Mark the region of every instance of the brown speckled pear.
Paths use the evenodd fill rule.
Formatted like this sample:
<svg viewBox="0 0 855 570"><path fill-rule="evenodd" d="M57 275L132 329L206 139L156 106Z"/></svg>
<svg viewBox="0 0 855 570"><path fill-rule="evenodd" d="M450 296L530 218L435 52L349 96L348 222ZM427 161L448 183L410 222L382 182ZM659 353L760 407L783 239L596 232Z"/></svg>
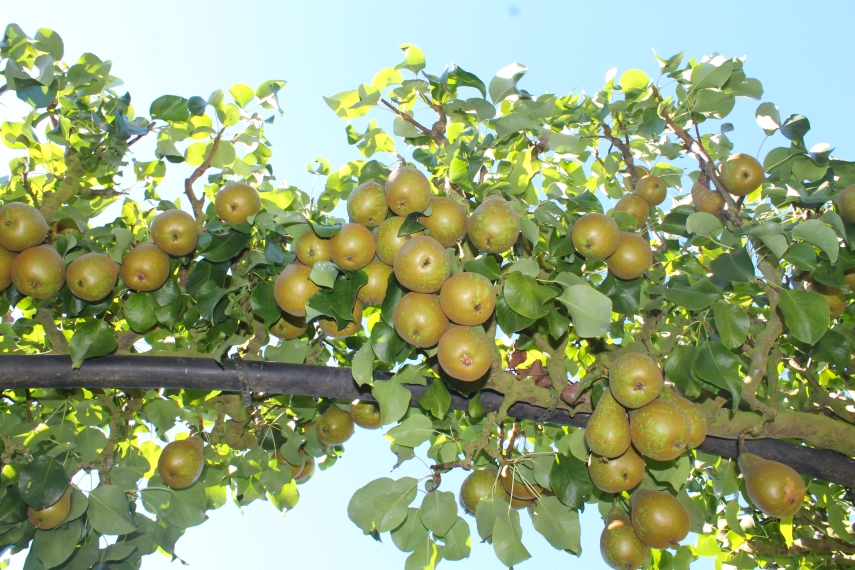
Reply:
<svg viewBox="0 0 855 570"><path fill-rule="evenodd" d="M92 252L85 254L75 259L68 267L66 271L66 281L71 292L77 297L85 301L91 302L100 301L113 291L119 274L119 265L105 254Z"/></svg>
<svg viewBox="0 0 855 570"><path fill-rule="evenodd" d="M665 199L667 195L667 188L664 180L656 176L650 175L645 175L639 179L634 191L635 195L641 197L651 207L661 204Z"/></svg>
<svg viewBox="0 0 855 570"><path fill-rule="evenodd" d="M333 404L323 412L315 424L319 440L323 443L329 445L339 445L347 441L354 434L354 422L349 413L349 412L342 410Z"/></svg>
<svg viewBox="0 0 855 570"><path fill-rule="evenodd" d="M57 295L65 282L66 267L63 259L52 245L42 245L27 249L16 256L11 265L11 277L16 289L22 294L37 299L47 299Z"/></svg>
<svg viewBox="0 0 855 570"><path fill-rule="evenodd" d="M445 197L433 196L430 205L431 212L430 216L420 216L419 220L429 231L430 236L437 240L446 248L455 246L458 242L466 236L469 220L468 213L462 205L452 199Z"/></svg>
<svg viewBox="0 0 855 570"><path fill-rule="evenodd" d="M190 486L197 481L204 467L204 444L200 438L193 436L188 438L171 442L164 447L158 461L158 472L165 484L174 489L182 489Z"/></svg>
<svg viewBox="0 0 855 570"><path fill-rule="evenodd" d="M399 236L399 231L405 219L404 217L395 216L389 218L382 222L375 231L376 255L384 262L389 265L393 264L397 253L405 243L416 237L425 235L423 231L417 232L403 236Z"/></svg>
<svg viewBox="0 0 855 570"><path fill-rule="evenodd" d="M626 212L631 214L635 217L637 224L637 228L641 228L649 217L650 205L642 198L633 194L625 194L615 205L614 212Z"/></svg>
<svg viewBox="0 0 855 570"><path fill-rule="evenodd" d="M20 252L39 245L43 242L47 236L49 229L48 223L39 211L32 206L18 202L11 202L0 208L0 246L12 252Z"/></svg>
<svg viewBox="0 0 855 570"><path fill-rule="evenodd" d="M272 335L284 340L292 340L299 337L307 330L308 326L304 318L291 315L287 313L283 312L281 317L271 326L269 330Z"/></svg>
<svg viewBox="0 0 855 570"><path fill-rule="evenodd" d="M673 402L679 406L686 415L689 420L690 428L690 432L688 440L688 448L691 449L697 448L706 438L708 420L703 408L676 393L671 387L665 387L660 395L660 399Z"/></svg>
<svg viewBox="0 0 855 570"><path fill-rule="evenodd" d="M357 297L364 305L371 306L380 306L385 298L389 277L393 271L392 267L375 257L367 266L362 269L366 274L368 279L367 283L358 290Z"/></svg>
<svg viewBox="0 0 855 570"><path fill-rule="evenodd" d="M387 217L388 209L383 185L375 181L368 181L353 189L347 200L347 210L351 222L360 224L369 228L377 227Z"/></svg>
<svg viewBox="0 0 855 570"><path fill-rule="evenodd" d="M446 280L440 291L439 298L443 311L450 321L460 325L473 326L482 324L492 315L496 304L496 291L492 283L485 277L479 274L471 272L460 272Z"/></svg>
<svg viewBox="0 0 855 570"><path fill-rule="evenodd" d="M371 430L381 428L381 416L379 406L376 402L364 401L361 400L350 405L349 413L355 424L361 428Z"/></svg>
<svg viewBox="0 0 855 570"><path fill-rule="evenodd" d="M650 268L653 263L653 254L648 240L640 235L630 232L621 232L620 243L614 253L608 258L606 262L610 272L620 279L631 280L639 277Z"/></svg>
<svg viewBox="0 0 855 570"><path fill-rule="evenodd" d="M422 293L433 293L439 291L451 274L451 261L447 252L440 243L428 236L419 236L408 241L397 253L393 265L394 273L399 283L404 287L412 291Z"/></svg>
<svg viewBox="0 0 855 570"><path fill-rule="evenodd" d="M441 367L450 377L463 381L472 382L480 379L488 372L492 363L492 357L494 346L481 327L465 327L455 326L450 328L440 339L437 350L437 356Z"/></svg>
<svg viewBox="0 0 855 570"><path fill-rule="evenodd" d="M29 506L27 512L27 517L30 523L36 528L43 531L52 529L60 525L70 513L71 507L71 487L68 487L57 502L39 511Z"/></svg>
<svg viewBox="0 0 855 570"><path fill-rule="evenodd" d="M571 240L577 252L585 258L595 260L604 259L612 255L618 247L620 240L620 230L615 220L608 216L598 213L591 213L583 216L574 223L571 232Z"/></svg>
<svg viewBox="0 0 855 570"><path fill-rule="evenodd" d="M724 198L717 192L709 189L700 184L696 183L692 187L691 194L694 207L697 212L705 212L716 216L720 215L724 208L725 204Z"/></svg>
<svg viewBox="0 0 855 570"><path fill-rule="evenodd" d="M629 446L624 454L619 457L611 459L592 454L588 463L589 475L593 484L601 490L607 493L618 493L631 490L640 483L644 475L646 468L645 462L636 452L633 447Z"/></svg>
<svg viewBox="0 0 855 570"><path fill-rule="evenodd" d="M588 446L593 453L609 458L615 458L624 454L630 445L631 439L629 422L627 418L626 410L614 399L610 391L606 390L601 397L585 429L585 435Z"/></svg>
<svg viewBox="0 0 855 570"><path fill-rule="evenodd" d="M767 515L778 518L784 518L792 516L800 509L803 503L805 492L805 485L800 475L792 468L787 465L774 461L764 459L751 453L740 453L738 460L739 468L745 481L747 493L753 504Z"/></svg>
<svg viewBox="0 0 855 570"><path fill-rule="evenodd" d="M365 226L353 223L343 225L341 229L330 241L330 248L331 260L341 269L347 271L353 271L361 269L368 265L375 256L375 245L374 236Z"/></svg>
<svg viewBox="0 0 855 570"><path fill-rule="evenodd" d="M163 212L155 217L150 226L152 241L167 254L178 257L184 256L194 252L197 244L199 232L197 222L189 213L176 209L172 209Z"/></svg>
<svg viewBox="0 0 855 570"><path fill-rule="evenodd" d="M481 251L488 253L503 253L512 247L516 242L521 230L519 216L509 203L499 196L494 196L480 204L472 214L469 221L468 235L471 242Z"/></svg>
<svg viewBox="0 0 855 570"><path fill-rule="evenodd" d="M320 291L320 287L309 279L311 269L299 263L292 263L285 267L274 282L274 296L277 303L284 312L297 317L304 317L306 304L314 294Z"/></svg>
<svg viewBox="0 0 855 570"><path fill-rule="evenodd" d="M388 206L397 216L404 216L413 212L422 212L428 208L431 198L430 184L425 175L418 170L414 165L408 164L398 168L390 174L385 184L385 190Z"/></svg>
<svg viewBox="0 0 855 570"><path fill-rule="evenodd" d="M650 548L662 549L676 547L688 534L690 527L690 521L687 511L680 501L669 493L644 489L638 489L632 494L631 503L631 519L633 528L640 541Z"/></svg>
<svg viewBox="0 0 855 570"><path fill-rule="evenodd" d="M214 200L216 215L224 222L235 224L243 223L248 221L248 217L256 214L261 210L262 204L258 192L251 186L242 182L228 182L217 193Z"/></svg>
<svg viewBox="0 0 855 570"><path fill-rule="evenodd" d="M11 285L12 281L12 274L11 272L12 264L17 254L2 247L0 247L0 291L3 291Z"/></svg>
<svg viewBox="0 0 855 570"><path fill-rule="evenodd" d="M657 399L643 407L630 413L630 424L633 446L644 456L659 461L669 461L677 458L689 448L691 429L689 417L676 403L661 399Z"/></svg>
<svg viewBox="0 0 855 570"><path fill-rule="evenodd" d="M316 262L323 261L330 261L331 257L330 248L330 238L321 238L312 231L308 231L300 236L292 245L298 261L308 267L313 267Z"/></svg>
<svg viewBox="0 0 855 570"><path fill-rule="evenodd" d="M393 316L393 322L396 331L403 340L417 347L426 348L436 345L449 326L449 322L440 305L440 301L438 295L410 292L403 296L396 305Z"/></svg>
<svg viewBox="0 0 855 570"><path fill-rule="evenodd" d="M361 302L357 299L354 304L352 314L353 320L348 322L344 327L339 328L338 324L334 318L328 317L319 317L318 322L321 329L328 337L335 338L345 338L356 334L362 327L362 317L363 307Z"/></svg>
<svg viewBox="0 0 855 570"><path fill-rule="evenodd" d="M765 179L765 172L762 165L752 156L740 152L731 156L719 166L721 180L729 193L738 196L745 196L759 188Z"/></svg>
<svg viewBox="0 0 855 570"><path fill-rule="evenodd" d="M658 397L662 389L664 381L661 370L656 362L646 354L636 353L627 353L614 360L609 369L609 386L612 394L619 404L626 408L632 409L642 407Z"/></svg>
<svg viewBox="0 0 855 570"><path fill-rule="evenodd" d="M616 507L609 512L600 541L600 548L601 556L608 566L616 570L638 570L644 563L648 554L648 548L638 539L632 526L629 518L620 508Z"/></svg>

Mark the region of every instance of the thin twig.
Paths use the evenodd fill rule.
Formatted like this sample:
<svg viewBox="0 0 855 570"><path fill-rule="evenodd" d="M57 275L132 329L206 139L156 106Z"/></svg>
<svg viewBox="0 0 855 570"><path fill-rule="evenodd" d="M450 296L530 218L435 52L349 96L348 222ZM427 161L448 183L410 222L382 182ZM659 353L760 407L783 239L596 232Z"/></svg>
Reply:
<svg viewBox="0 0 855 570"><path fill-rule="evenodd" d="M192 206L195 218L200 225L202 222L202 216L203 212L204 198L197 198L192 185L207 171L218 148L222 136L226 127L222 127L214 139L211 150L205 160L185 181L185 193L190 201Z"/></svg>

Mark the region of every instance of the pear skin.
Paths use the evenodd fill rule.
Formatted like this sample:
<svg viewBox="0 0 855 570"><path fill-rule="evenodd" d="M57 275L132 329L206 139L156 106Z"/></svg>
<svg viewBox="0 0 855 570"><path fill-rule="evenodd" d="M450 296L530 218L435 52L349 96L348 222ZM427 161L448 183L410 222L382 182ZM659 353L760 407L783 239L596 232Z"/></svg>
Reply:
<svg viewBox="0 0 855 570"><path fill-rule="evenodd" d="M588 462L589 475L594 485L604 492L611 493L618 493L635 488L641 481L645 473L646 465L644 461L630 445L622 456L612 459L592 454Z"/></svg>
<svg viewBox="0 0 855 570"><path fill-rule="evenodd" d="M625 453L631 442L630 428L625 409L615 400L610 391L606 390L603 394L587 425L585 432L586 440L590 449L596 454L608 458L617 458Z"/></svg>
<svg viewBox="0 0 855 570"><path fill-rule="evenodd" d="M692 188L691 192L693 204L697 212L705 212L717 216L721 214L724 208L725 203L724 198L714 191L708 189L701 184L695 183Z"/></svg>
<svg viewBox="0 0 855 570"><path fill-rule="evenodd" d="M630 424L633 444L642 455L658 461L669 461L677 458L687 449L690 432L690 425L689 418L676 403L658 399L640 409L634 410L630 416Z"/></svg>
<svg viewBox="0 0 855 570"><path fill-rule="evenodd" d="M793 468L778 462L764 459L751 453L741 453L738 459L738 465L745 481L748 495L752 502L759 510L772 517L783 518L792 516L801 508L805 492L805 485L800 475Z"/></svg>
<svg viewBox="0 0 855 570"><path fill-rule="evenodd" d="M636 570L644 564L648 554L648 548L640 541L631 525L629 517L619 508L615 507L609 513L604 530L601 535L600 544L601 556L608 566L617 570Z"/></svg>
<svg viewBox="0 0 855 570"><path fill-rule="evenodd" d="M676 393L671 387L666 387L660 395L660 399L673 402L679 406L688 417L690 425L690 433L688 441L688 448L693 449L698 447L705 439L707 431L707 417L701 407Z"/></svg>
<svg viewBox="0 0 855 570"><path fill-rule="evenodd" d="M680 501L669 493L645 489L638 489L633 494L631 500L632 513L631 518L633 528L640 541L650 548L664 549L677 546L688 534L690 527L690 521L687 511Z"/></svg>

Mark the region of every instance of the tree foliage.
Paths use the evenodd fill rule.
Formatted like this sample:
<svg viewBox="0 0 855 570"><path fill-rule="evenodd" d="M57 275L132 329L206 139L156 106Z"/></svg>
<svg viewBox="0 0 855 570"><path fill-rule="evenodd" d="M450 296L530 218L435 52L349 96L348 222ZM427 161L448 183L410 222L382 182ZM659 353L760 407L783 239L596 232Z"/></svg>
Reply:
<svg viewBox="0 0 855 570"><path fill-rule="evenodd" d="M122 282L101 302L82 302L65 286L57 297L38 301L9 286L0 298L0 352L70 354L75 366L109 353L161 355L230 358L351 367L356 383L370 385L398 465L415 457L416 448L428 442L433 467L422 480L385 478L365 483L348 504L348 516L367 536L388 533L414 569L467 558L474 542L486 541L509 568L529 558L519 519L527 515L553 547L580 554L579 510L627 505L629 494L604 494L589 479L584 431L509 417L514 402L589 414L607 386L609 365L622 354L641 351L660 363L669 381L702 408L714 437L783 438L855 456L855 417L850 396L853 309L836 314L828 303L850 292L855 228L832 203L839 191L855 183L855 163L834 158L829 147L805 147L809 119L798 114L782 118L773 102L758 104L756 122L778 146L765 152L763 186L738 200L726 192L717 166L734 153L725 120L739 99L761 100L763 89L736 57L658 58L655 80L639 69L611 75L599 92L532 95L519 87L526 68L512 63L487 83L453 63L434 76L417 46L404 44L405 61L380 71L369 82L325 98L360 156L335 170L322 156L308 166L324 189L313 193L276 182L265 128L280 112L281 79L231 87L206 97L166 95L137 110L108 62L88 52L69 64L59 34L43 28L32 37L10 24L0 45L4 83L0 96L27 110L1 124L2 143L15 152L8 177L0 179L0 201L33 204L51 225L50 242L67 263L88 252L103 252L119 263L134 244L151 241L150 224L158 213L183 206L158 196L168 169L186 177L184 193L201 231L195 253L171 259L168 282L153 292L131 292ZM344 446L324 446L314 426L320 412L346 403L300 396L242 395L200 390L116 390L6 390L0 414L3 468L0 474L0 546L31 550L25 568L139 568L141 557L159 550L173 555L184 529L204 523L207 510L264 499L281 511L297 507L300 493L290 467L317 458L319 469L329 469L343 456ZM275 340L268 331L281 317L272 282L295 257L293 241L309 231L330 238L341 229L340 205L360 183L386 180L397 152L428 174L434 194L452 198L471 211L489 195L503 195L521 218L521 238L501 254L481 254L466 240L451 250L453 270L481 273L499 292L495 315L483 327L496 344L490 373L480 383L466 384L448 377L437 364L436 349L417 349L402 340L392 324L393 308L404 292L392 276L383 305L365 308L358 333L337 340L315 326L324 316L346 325L365 274L323 263L311 275L320 290L307 305L308 331L291 340ZM753 507L735 461L691 450L671 462L648 461L641 487L673 493L686 508L699 542L649 554L649 568L682 568L701 555L737 567L852 565L851 495L840 485L809 479L803 506L791 521L767 517ZM654 264L640 277L625 281L575 251L569 232L582 214L609 213L623 231L635 232L653 244ZM525 514L513 509L498 488L468 517L441 478L445 470L509 464L522 484L541 489ZM169 489L156 472L160 445L182 431L203 436L206 464L200 479L187 489ZM243 224L219 221L213 199L227 181L246 181L258 190L264 208ZM612 209L645 172L662 178L671 197L640 226L634 215ZM27 520L27 509L54 504L72 481L70 512L58 527L41 531ZM450 411L450 391L495 390L506 397L499 411L486 413L475 397L468 411ZM688 190L694 183L719 194L727 203L720 216L695 210ZM156 139L155 155L145 160L130 149L141 140ZM413 407L407 385L424 384L431 377L431 387ZM97 487L85 488L81 474L97 474ZM391 379L374 379L374 371L395 372ZM412 217L408 232L423 230ZM104 535L116 541L102 549Z"/></svg>

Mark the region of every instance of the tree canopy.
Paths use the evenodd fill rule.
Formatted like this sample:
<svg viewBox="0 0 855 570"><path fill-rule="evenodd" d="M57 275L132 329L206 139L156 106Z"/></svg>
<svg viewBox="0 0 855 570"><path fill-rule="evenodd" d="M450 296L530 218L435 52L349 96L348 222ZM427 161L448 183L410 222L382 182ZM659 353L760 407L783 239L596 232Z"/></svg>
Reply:
<svg viewBox="0 0 855 570"><path fill-rule="evenodd" d="M519 86L527 68L511 63L488 82L452 63L433 75L416 45L403 44L404 61L379 71L369 82L324 98L344 127L355 158L335 170L323 156L307 167L318 177L317 191L278 184L265 127L278 117L283 79L230 87L207 96L166 94L137 110L106 62L90 52L72 60L56 32L42 28L31 37L12 23L0 42L1 98L26 105L27 113L0 125L3 144L17 153L0 185L0 368L9 355L69 355L67 366L85 375L105 355L131 356L141 370L151 356L205 358L241 371L254 361L347 368L367 396L359 406L334 394L282 390L229 392L188 386L141 391L116 382L107 388L1 386L0 547L30 548L25 569L140 568L142 557L159 550L174 555L180 535L230 500L242 506L262 499L281 511L298 508L298 486L342 460L352 424L382 427L399 466L429 443L424 478L384 478L365 483L348 504L348 516L368 536L389 535L414 570L466 558L472 547L490 548L508 568L528 559L519 517L531 516L534 527L554 548L580 554L579 510L597 507L611 529L632 529L625 540L642 540L640 566L682 569L702 555L739 568L854 566L853 493L841 484L805 476L758 479L749 453L736 460L698 449L683 421L716 438L742 441L772 437L851 458L855 453L851 366L855 312L848 303L855 284L855 163L834 157L829 146L805 147L810 121L800 114L782 118L772 101L757 105L756 126L785 144L758 156L730 144L727 117L741 99L761 100L764 89L736 57L656 57L656 74L627 69L593 93L532 95ZM685 531L658 543L641 521L644 497L656 497L699 535L697 545L679 544ZM194 478L168 469L152 436L200 452ZM612 492L595 471L630 455L642 465L632 486ZM185 201L159 198L168 168L193 167L184 184ZM448 489L441 476L453 468L473 471L462 489ZM588 431L549 421L555 413L590 418ZM771 508L767 496L779 483L789 499L785 509ZM142 139L157 139L154 156L142 158L131 150ZM516 403L543 410L537 419L514 417ZM97 487L82 487L80 473L97 474ZM448 230L457 211L462 213L464 232ZM497 410L483 404L481 395L502 398ZM364 132L350 120L371 116ZM763 476L778 472L779 463L767 463Z"/></svg>

